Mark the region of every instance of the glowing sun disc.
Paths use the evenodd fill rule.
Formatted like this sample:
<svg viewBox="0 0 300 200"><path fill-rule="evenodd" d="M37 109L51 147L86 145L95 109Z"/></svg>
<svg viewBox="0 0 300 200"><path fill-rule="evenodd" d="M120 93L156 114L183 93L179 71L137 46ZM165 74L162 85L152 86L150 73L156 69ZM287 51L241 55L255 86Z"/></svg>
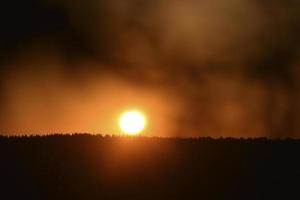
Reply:
<svg viewBox="0 0 300 200"><path fill-rule="evenodd" d="M132 135L137 135L144 130L144 129L146 125L146 119L144 115L141 112L137 111L128 111L121 115L119 123L120 128L125 134Z"/></svg>

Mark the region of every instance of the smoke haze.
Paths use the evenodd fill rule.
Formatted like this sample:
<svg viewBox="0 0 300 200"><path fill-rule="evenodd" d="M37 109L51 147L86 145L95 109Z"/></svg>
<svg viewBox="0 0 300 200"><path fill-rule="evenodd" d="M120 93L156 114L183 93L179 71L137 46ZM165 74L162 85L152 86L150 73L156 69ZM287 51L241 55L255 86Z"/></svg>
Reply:
<svg viewBox="0 0 300 200"><path fill-rule="evenodd" d="M139 108L149 115L149 128L145 134L152 135L189 137L194 136L231 137L298 137L300 117L300 89L300 56L299 46L300 24L300 3L296 0L274 0L270 1L228 0L199 1L193 0L180 1L176 0L150 1L131 0L127 1L117 0L85 0L27 1L14 0L4 2L1 7L0 60L0 133L11 134L66 132L118 133L115 121L119 113L129 108Z"/></svg>

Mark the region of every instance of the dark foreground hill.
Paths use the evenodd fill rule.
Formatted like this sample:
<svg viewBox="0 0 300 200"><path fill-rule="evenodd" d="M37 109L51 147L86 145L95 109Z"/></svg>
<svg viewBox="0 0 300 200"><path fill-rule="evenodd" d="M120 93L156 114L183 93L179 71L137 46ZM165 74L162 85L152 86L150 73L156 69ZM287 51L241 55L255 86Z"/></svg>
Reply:
<svg viewBox="0 0 300 200"><path fill-rule="evenodd" d="M59 136L10 138L0 137L0 174L1 188L0 199L56 199L60 200L75 199L132 199L164 200L171 199L239 199L243 200L270 199L300 199L300 141L292 140L276 140L272 141L264 139L247 140L229 139L170 139L148 138L126 138L80 135L73 136Z"/></svg>

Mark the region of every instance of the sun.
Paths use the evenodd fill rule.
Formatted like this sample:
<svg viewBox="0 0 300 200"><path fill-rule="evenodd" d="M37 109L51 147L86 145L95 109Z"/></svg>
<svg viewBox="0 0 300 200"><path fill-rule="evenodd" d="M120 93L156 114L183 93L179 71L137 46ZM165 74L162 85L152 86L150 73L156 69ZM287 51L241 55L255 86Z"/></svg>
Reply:
<svg viewBox="0 0 300 200"><path fill-rule="evenodd" d="M146 119L145 115L141 112L140 111L132 110L133 111L128 111L122 114L120 118L119 123L120 128L122 131L123 132L128 135L137 135L141 133L145 128L146 124Z"/></svg>

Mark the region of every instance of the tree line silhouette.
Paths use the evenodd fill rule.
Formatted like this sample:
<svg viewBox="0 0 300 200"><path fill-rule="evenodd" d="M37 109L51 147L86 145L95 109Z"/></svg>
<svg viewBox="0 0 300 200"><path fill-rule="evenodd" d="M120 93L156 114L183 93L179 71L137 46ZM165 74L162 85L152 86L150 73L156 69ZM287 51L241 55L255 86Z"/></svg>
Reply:
<svg viewBox="0 0 300 200"><path fill-rule="evenodd" d="M85 134L71 135L35 136L13 137L0 137L0 177L1 187L0 199L128 199L227 199L298 199L300 171L300 141L291 139L269 140L265 138L251 139L243 139L225 138L221 139L203 138L193 139L171 138L155 138L133 137L95 136Z"/></svg>

